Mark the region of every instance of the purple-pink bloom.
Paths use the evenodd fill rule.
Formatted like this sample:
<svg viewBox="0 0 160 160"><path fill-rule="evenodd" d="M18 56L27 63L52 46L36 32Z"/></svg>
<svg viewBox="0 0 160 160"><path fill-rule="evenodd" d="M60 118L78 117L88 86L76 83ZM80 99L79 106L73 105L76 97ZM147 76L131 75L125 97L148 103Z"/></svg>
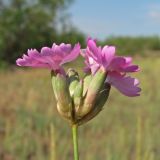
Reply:
<svg viewBox="0 0 160 160"><path fill-rule="evenodd" d="M126 73L139 71L139 67L137 65L133 65L132 63L132 59L133 58L129 57L116 56L115 53L116 50L114 46L107 46L107 45L102 48L97 46L95 41L91 39L88 39L87 46L87 48L86 49L82 51L82 55L85 57L85 61L86 65L85 70L86 72L91 71L93 75L95 74L98 69L103 68L103 70L105 70L107 74L107 77L106 82L107 82L115 87L122 93L127 96L136 96L141 95L138 93L142 90L138 87L139 82L138 80L129 76L126 76Z"/></svg>
<svg viewBox="0 0 160 160"><path fill-rule="evenodd" d="M63 74L63 69L61 66L66 63L75 60L78 56L80 52L80 45L79 43L74 46L74 48L72 48L70 44L66 44L62 43L59 45L57 45L54 43L51 48L47 47L43 47L39 53L36 49L32 49L28 50L27 55L24 54L22 58L17 59L16 64L19 66L28 66L38 68L48 68L52 70L62 72Z"/></svg>

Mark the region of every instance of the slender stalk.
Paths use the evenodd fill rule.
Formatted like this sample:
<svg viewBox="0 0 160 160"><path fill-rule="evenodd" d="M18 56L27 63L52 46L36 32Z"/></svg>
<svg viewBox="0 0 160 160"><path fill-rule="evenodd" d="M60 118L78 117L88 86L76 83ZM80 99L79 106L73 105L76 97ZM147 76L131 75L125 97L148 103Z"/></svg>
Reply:
<svg viewBox="0 0 160 160"><path fill-rule="evenodd" d="M74 160L79 160L79 156L78 147L78 128L77 124L73 124L72 127L72 132L73 140L74 154Z"/></svg>

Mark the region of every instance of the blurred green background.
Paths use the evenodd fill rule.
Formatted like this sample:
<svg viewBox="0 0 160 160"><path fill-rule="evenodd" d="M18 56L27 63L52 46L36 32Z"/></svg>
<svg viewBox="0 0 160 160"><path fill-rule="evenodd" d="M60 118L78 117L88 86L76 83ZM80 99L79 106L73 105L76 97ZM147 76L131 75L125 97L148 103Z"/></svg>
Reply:
<svg viewBox="0 0 160 160"><path fill-rule="evenodd" d="M49 70L25 69L19 68L15 66L15 60L28 50L28 48L35 48L39 49L44 46L51 46L53 42L59 43L64 42L73 44L79 42L85 47L86 38L93 35L84 32L75 25L70 23L69 8L77 1L67 0L0 0L0 160L62 160L73 159L71 131L69 127L58 114L56 110L56 105L51 87L50 74ZM160 160L160 91L160 37L156 34L148 36L147 34L142 36L118 35L110 35L103 39L98 37L98 43L102 45L108 44L117 46L117 55L129 55L134 56L135 63L141 66L141 72L133 75L140 79L142 92L140 97L133 98L129 98L122 95L116 90L112 88L110 97L103 111L92 121L79 128L79 137L80 159L87 160ZM82 59L79 59L72 64L66 65L66 69L72 66L81 73L84 65ZM53 155L49 154L52 149ZM89 11L91 6L87 6Z"/></svg>

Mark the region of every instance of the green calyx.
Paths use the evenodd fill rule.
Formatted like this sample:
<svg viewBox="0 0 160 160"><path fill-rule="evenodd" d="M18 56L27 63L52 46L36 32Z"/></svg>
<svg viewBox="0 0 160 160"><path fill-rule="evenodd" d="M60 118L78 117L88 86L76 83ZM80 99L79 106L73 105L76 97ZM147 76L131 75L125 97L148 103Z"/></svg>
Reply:
<svg viewBox="0 0 160 160"><path fill-rule="evenodd" d="M90 111L94 109L97 99L102 89L105 82L107 76L106 72L100 69L99 69L93 77L91 79L89 83L89 79L87 83L88 85L87 91L85 92L88 92L83 94L86 94L85 97L84 101L83 106L79 109L78 114L79 117L83 117L83 116L88 114Z"/></svg>
<svg viewBox="0 0 160 160"><path fill-rule="evenodd" d="M69 83L66 77L66 76L63 75L58 73L59 74L55 74L52 70L51 76L52 80L52 85L54 92L57 103L57 108L59 113L64 117L68 119L71 119L73 110L72 101L69 91Z"/></svg>
<svg viewBox="0 0 160 160"><path fill-rule="evenodd" d="M93 109L91 109L89 113L84 116L83 117L79 122L79 125L81 125L87 122L92 119L96 116L97 116L100 111L102 111L103 108L105 104L106 103L109 96L111 86L109 85L111 84L105 83L102 88L98 95L94 106Z"/></svg>

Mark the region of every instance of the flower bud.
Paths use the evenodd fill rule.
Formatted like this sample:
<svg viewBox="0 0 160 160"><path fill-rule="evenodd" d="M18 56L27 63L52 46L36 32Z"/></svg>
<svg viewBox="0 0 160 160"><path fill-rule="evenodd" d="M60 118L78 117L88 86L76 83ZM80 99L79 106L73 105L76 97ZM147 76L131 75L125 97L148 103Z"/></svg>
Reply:
<svg viewBox="0 0 160 160"><path fill-rule="evenodd" d="M87 122L96 116L103 108L103 107L105 104L108 98L111 86L109 85L111 84L105 83L104 86L103 86L101 91L100 91L96 100L94 108L86 115L81 119L80 118L79 125L83 125L82 124Z"/></svg>
<svg viewBox="0 0 160 160"><path fill-rule="evenodd" d="M74 69L70 68L68 71L67 76L68 76L69 84L69 90L71 97L73 97L74 91L76 87L79 82L79 75L78 74Z"/></svg>
<svg viewBox="0 0 160 160"><path fill-rule="evenodd" d="M69 84L65 75L61 74L60 73L56 74L52 71L51 75L52 81L52 85L56 99L57 103L57 108L59 113L64 117L68 119L72 119L73 106L72 105L72 100L69 93Z"/></svg>
<svg viewBox="0 0 160 160"><path fill-rule="evenodd" d="M83 81L81 80L77 85L74 91L74 96L73 97L75 110L77 110L81 105L82 101L83 87Z"/></svg>
<svg viewBox="0 0 160 160"><path fill-rule="evenodd" d="M88 89L88 87L92 79L92 75L90 74L88 75L86 75L83 81L83 97L85 97Z"/></svg>
<svg viewBox="0 0 160 160"><path fill-rule="evenodd" d="M104 83L106 79L107 74L106 73L103 69L100 68L93 77L89 84L86 95L84 101L83 106L81 106L77 112L77 115L80 117L84 117L82 116L86 115L91 111L92 111L95 106L98 96L101 90L104 85Z"/></svg>

